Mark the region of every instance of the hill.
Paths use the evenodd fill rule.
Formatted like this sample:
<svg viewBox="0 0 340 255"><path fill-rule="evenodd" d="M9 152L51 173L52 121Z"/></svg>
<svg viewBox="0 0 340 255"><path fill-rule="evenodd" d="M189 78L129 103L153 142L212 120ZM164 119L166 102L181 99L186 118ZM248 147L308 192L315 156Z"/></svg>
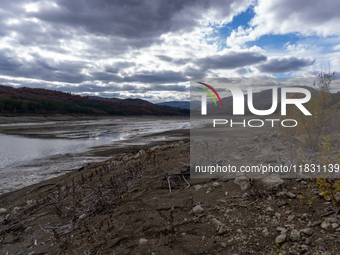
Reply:
<svg viewBox="0 0 340 255"><path fill-rule="evenodd" d="M157 105L167 105L173 107L177 107L186 109L190 109L190 101L167 101L169 102L165 102L157 103Z"/></svg>
<svg viewBox="0 0 340 255"><path fill-rule="evenodd" d="M114 115L137 116L143 115L164 116L184 116L189 115L189 110L171 107L164 105L157 105L141 99L128 99L108 98L81 96L59 91L45 89L31 88L26 87L14 88L13 87L0 85L0 113L18 113L22 114L27 113L38 114L71 113L81 114Z"/></svg>

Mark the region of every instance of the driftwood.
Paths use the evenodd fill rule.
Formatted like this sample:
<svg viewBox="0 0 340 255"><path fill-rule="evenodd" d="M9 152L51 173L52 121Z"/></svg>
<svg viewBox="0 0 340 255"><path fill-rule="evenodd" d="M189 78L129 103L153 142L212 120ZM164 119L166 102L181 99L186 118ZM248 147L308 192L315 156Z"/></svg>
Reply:
<svg viewBox="0 0 340 255"><path fill-rule="evenodd" d="M163 180L167 181L169 187L169 191L171 194L171 187L176 187L183 179L187 184L187 186L183 189L186 189L190 187L190 185L187 179L190 178L190 166L187 166L186 169L183 170L179 173L166 173L164 177L161 178L161 180Z"/></svg>

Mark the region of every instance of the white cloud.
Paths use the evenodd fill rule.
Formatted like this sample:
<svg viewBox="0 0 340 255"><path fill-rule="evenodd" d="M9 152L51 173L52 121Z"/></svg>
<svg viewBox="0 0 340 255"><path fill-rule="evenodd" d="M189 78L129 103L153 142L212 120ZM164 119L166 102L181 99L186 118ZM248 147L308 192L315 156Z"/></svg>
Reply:
<svg viewBox="0 0 340 255"><path fill-rule="evenodd" d="M254 8L255 15L250 23L250 27L246 29L240 27L232 32L230 36L227 40L227 45L231 47L238 45L242 45L247 42L256 40L262 36L271 34L275 35L280 34L296 33L305 36L316 36L325 37L329 36L340 35L340 31L338 28L340 21L340 17L339 13L340 5L340 1L328 0L323 1L313 0L308 1L302 0L273 0L269 1L263 0L259 0L257 5Z"/></svg>

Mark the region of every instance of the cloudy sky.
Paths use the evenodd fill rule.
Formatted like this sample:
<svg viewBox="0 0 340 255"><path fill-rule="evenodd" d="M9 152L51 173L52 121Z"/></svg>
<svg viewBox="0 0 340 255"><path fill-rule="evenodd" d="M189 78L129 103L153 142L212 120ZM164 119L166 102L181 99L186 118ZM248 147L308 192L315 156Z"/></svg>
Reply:
<svg viewBox="0 0 340 255"><path fill-rule="evenodd" d="M76 94L126 98L131 97L138 97L154 102L189 99L189 78L218 77L315 77L322 68L340 71L340 1L334 0L274 0L268 1L234 0L113 0L16 0L0 2L0 84L6 85L45 88L71 92Z"/></svg>

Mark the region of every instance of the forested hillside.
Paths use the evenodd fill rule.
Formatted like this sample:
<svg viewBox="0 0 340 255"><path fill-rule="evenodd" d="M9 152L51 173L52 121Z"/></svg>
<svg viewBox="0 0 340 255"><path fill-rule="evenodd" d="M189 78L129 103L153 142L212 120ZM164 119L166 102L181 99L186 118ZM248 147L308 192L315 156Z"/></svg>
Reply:
<svg viewBox="0 0 340 255"><path fill-rule="evenodd" d="M189 115L189 110L160 105L156 105L144 100L136 99L124 99L117 102L93 98L90 98L86 96L73 95L69 93L58 91L43 89L30 88L24 87L16 88L0 85L0 113L19 113L23 114L28 113L47 113L74 113L78 114L121 115L152 115L156 116L169 115ZM134 103L138 100L138 104Z"/></svg>

